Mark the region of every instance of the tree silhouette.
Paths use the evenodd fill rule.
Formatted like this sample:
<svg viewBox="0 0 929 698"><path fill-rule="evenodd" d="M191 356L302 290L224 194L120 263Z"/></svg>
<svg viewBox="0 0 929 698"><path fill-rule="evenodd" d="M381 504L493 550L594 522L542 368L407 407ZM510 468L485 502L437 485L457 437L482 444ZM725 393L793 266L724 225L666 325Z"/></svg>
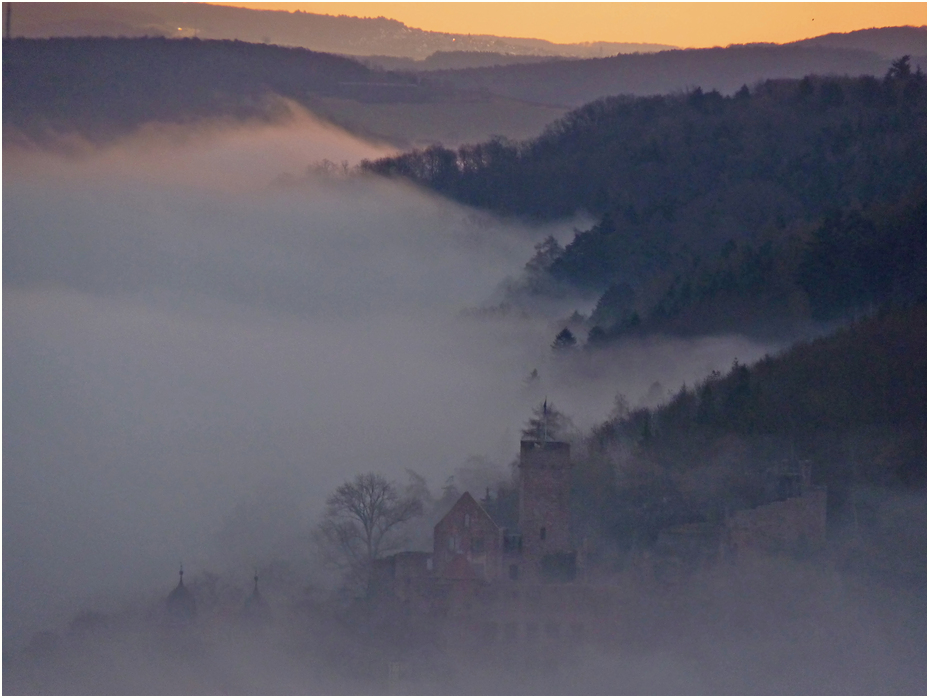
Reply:
<svg viewBox="0 0 929 698"><path fill-rule="evenodd" d="M422 502L419 497L401 494L396 485L376 473L367 473L339 486L326 502L326 514L319 527L319 534L342 564L350 568L363 569L383 554L398 547L401 542L391 535L397 526L422 513Z"/></svg>
<svg viewBox="0 0 929 698"><path fill-rule="evenodd" d="M522 439L532 441L551 441L566 440L576 429L571 419L558 410L555 406L546 399L542 404L532 410L533 415L522 430Z"/></svg>
<svg viewBox="0 0 929 698"><path fill-rule="evenodd" d="M905 55L891 62L891 65L885 77L889 80L902 79L907 79L911 74L910 59L910 55Z"/></svg>
<svg viewBox="0 0 929 698"><path fill-rule="evenodd" d="M559 332L551 346L553 351L559 352L571 349L577 345L577 341L573 333L568 328L564 328L561 332Z"/></svg>

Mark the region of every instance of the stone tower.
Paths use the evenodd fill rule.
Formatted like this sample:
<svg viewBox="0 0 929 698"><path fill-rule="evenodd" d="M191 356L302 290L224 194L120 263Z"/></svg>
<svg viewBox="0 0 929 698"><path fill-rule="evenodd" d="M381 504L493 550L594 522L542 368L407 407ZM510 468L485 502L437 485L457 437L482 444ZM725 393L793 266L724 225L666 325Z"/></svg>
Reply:
<svg viewBox="0 0 929 698"><path fill-rule="evenodd" d="M521 441L519 468L520 473L519 528L522 539L522 567L525 578L546 581L570 581L575 576L575 554L572 543L570 520L570 489L571 475L570 444L558 441L548 441L544 439Z"/></svg>

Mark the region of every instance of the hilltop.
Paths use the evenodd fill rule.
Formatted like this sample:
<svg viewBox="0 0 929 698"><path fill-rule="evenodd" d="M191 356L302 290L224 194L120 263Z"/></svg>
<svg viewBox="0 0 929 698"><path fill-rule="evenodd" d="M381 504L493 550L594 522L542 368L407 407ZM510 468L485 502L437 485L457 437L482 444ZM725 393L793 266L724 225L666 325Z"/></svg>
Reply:
<svg viewBox="0 0 929 698"><path fill-rule="evenodd" d="M553 239L540 245L515 293L558 294L569 288L601 296L590 325L600 325L596 339L621 331L672 330L689 334L719 330L756 331L815 315L832 316L887 298L891 287L878 279L906 279L907 297L919 292L919 278L925 278L924 253L926 143L925 76L899 60L885 79L807 77L802 80L770 80L730 97L700 90L657 97L617 97L596 101L565 116L538 138L518 143L496 140L453 150L432 148L363 164L371 172L410 180L465 203L504 214L543 220L569 216L581 210L600 219L591 229L580 231L564 249ZM847 262L830 251L836 245L849 255Z"/></svg>
<svg viewBox="0 0 929 698"><path fill-rule="evenodd" d="M286 112L281 96L356 134L405 148L440 143L453 146L485 140L494 135L518 139L534 137L573 106L616 94L652 94L694 89L732 91L763 79L819 74L884 75L891 61L867 48L898 49L894 57L910 53L914 68L923 60L909 50L920 35L925 44L925 29L868 30L827 40L830 45L754 46L648 53L640 46L585 45L581 55L610 57L577 59L535 48L532 39L516 46L471 36L468 41L429 38L418 53L391 49L381 42L428 35L390 20L321 16L181 3L17 5L13 13L14 40L4 47L4 124L35 135L73 130L99 140L151 122L185 123L204 118L278 118ZM238 31L242 18L267 18L292 34L266 35ZM610 55L617 50L635 50L635 55ZM66 34L69 38L22 38ZM213 24L197 24L206 16Z"/></svg>
<svg viewBox="0 0 929 698"><path fill-rule="evenodd" d="M421 60L438 51L493 52L522 55L589 57L631 52L645 52L674 48L661 44L598 42L559 44L539 39L433 32L410 27L396 20L315 14L301 11L259 10L199 3L144 3L18 3L13 10L13 37L41 38L64 37L143 37L224 39L273 44L355 56L377 55Z"/></svg>
<svg viewBox="0 0 929 698"><path fill-rule="evenodd" d="M677 49L645 54L621 55L585 60L567 60L536 64L505 65L459 70L434 71L432 75L459 89L484 90L497 95L542 104L577 107L606 95L644 95L667 94L699 87L705 91L715 90L728 95L747 85L774 78L800 78L810 74L843 76L884 75L892 58L910 55L914 67L926 67L926 28L900 27L887 29L872 29L841 35L830 35L791 44L754 44L702 49Z"/></svg>

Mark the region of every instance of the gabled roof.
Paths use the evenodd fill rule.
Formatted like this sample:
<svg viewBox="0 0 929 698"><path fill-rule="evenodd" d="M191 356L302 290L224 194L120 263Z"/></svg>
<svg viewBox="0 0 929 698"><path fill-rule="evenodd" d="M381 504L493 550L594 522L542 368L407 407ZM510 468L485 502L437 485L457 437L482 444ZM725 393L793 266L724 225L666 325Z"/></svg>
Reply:
<svg viewBox="0 0 929 698"><path fill-rule="evenodd" d="M496 529L500 530L500 527L492 518L479 502L472 497L469 492L464 492L441 520L435 525L436 531L448 518L462 509L467 509L486 519Z"/></svg>

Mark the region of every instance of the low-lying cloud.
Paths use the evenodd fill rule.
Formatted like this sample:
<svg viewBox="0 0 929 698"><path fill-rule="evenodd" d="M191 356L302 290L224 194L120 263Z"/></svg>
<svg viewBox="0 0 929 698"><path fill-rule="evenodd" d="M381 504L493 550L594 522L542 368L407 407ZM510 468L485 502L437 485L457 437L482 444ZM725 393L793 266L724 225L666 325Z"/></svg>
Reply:
<svg viewBox="0 0 929 698"><path fill-rule="evenodd" d="M639 340L570 367L552 358L549 345L558 327L545 318L479 319L460 311L484 302L503 279L517 274L543 236L571 237L572 221L535 228L481 214L391 181L309 174L306 167L323 159L352 162L388 152L304 117L284 125L153 130L102 149L71 149L68 154L7 148L4 154L4 640L20 645L37 629L54 624L87 599L171 586L180 559L191 570L214 564L217 542L234 529L236 506L247 500L272 507L286 499L291 513L268 524L271 528L307 527L334 486L360 472L375 470L398 479L411 467L437 487L471 454L504 464L511 458L531 406L548 395L583 427L605 417L617 391L637 402L658 382L669 391L732 362L759 357L766 348L737 337L691 341ZM534 367L543 378L530 390L523 380ZM241 550L257 563L267 550Z"/></svg>

